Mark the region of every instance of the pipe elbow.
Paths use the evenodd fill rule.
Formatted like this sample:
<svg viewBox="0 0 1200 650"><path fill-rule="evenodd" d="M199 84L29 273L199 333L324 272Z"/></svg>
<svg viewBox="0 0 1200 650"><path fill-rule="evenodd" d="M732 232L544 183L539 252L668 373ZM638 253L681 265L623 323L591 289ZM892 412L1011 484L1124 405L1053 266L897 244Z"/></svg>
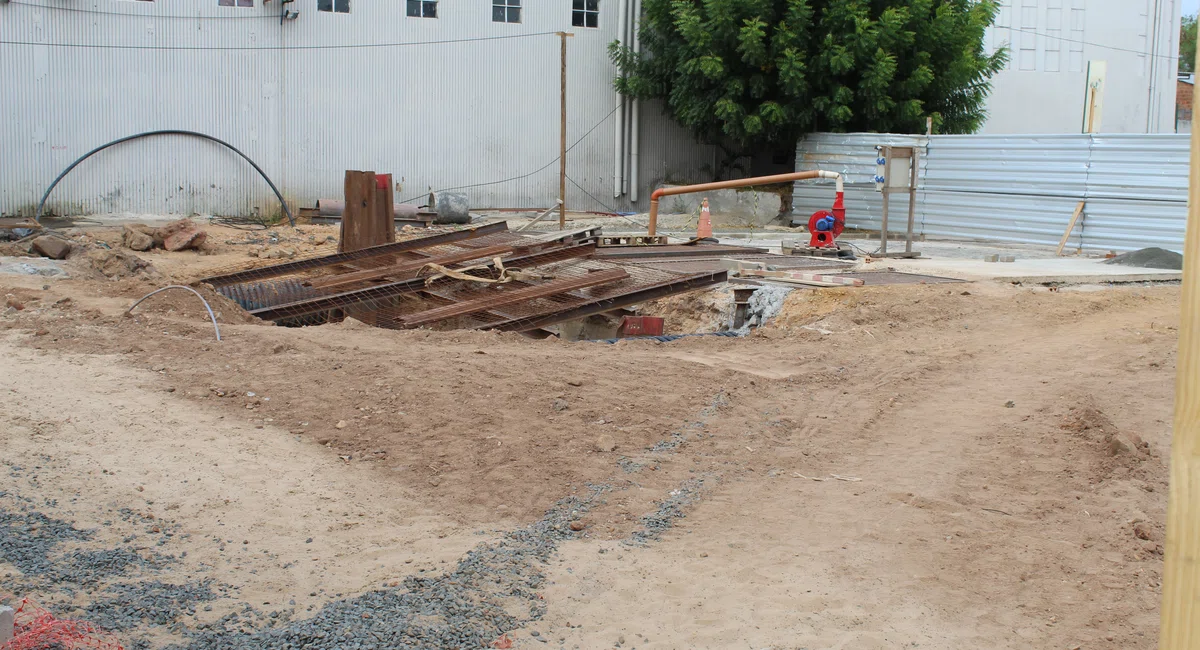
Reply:
<svg viewBox="0 0 1200 650"><path fill-rule="evenodd" d="M664 188L658 188L652 192L651 197L650 196L652 202L656 202L665 194Z"/></svg>
<svg viewBox="0 0 1200 650"><path fill-rule="evenodd" d="M844 182L843 175L837 172L836 172L822 170L818 172L819 178L835 179L837 184L836 191L841 194L844 190Z"/></svg>

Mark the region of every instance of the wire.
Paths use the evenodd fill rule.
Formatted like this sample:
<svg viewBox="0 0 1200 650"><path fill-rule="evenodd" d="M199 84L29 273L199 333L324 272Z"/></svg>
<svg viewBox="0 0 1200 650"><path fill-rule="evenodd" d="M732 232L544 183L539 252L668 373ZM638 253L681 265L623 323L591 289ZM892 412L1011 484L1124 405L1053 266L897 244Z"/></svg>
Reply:
<svg viewBox="0 0 1200 650"><path fill-rule="evenodd" d="M589 193L589 192L569 176L565 176L566 180L567 180L586 195L598 204L605 208L608 211L613 213L617 212L617 210Z"/></svg>
<svg viewBox="0 0 1200 650"><path fill-rule="evenodd" d="M47 5L9 0L8 4L76 13L103 15L126 16L144 18L198 19L279 19L279 14L263 15L245 15L209 16L160 15L150 14L115 12Z"/></svg>
<svg viewBox="0 0 1200 650"><path fill-rule="evenodd" d="M1179 56L1155 54L1134 49L1118 47L1094 42L1065 38L1042 33L1035 30L1024 29L1015 27L994 27L994 29L1006 29L1017 32L1031 34L1061 41L1086 45L1111 50L1132 53L1140 55L1171 60L1179 60ZM1010 40L1008 45L1012 45Z"/></svg>
<svg viewBox="0 0 1200 650"><path fill-rule="evenodd" d="M24 41L0 41L0 45L19 45L70 48L169 51L284 51L364 49L463 43L512 39L560 34L552 31L521 34L428 41L356 44L272 46L178 46L144 45L113 45L66 43L51 43Z"/></svg>
<svg viewBox="0 0 1200 650"><path fill-rule="evenodd" d="M433 191L438 192L457 189L465 189L495 185L523 179L536 174L548 168L561 158L557 156L546 164L538 169L528 173L502 180L459 186L442 188ZM622 104L618 104L598 122L566 149L567 154L571 151L613 115ZM400 202L405 203L427 196L428 192L422 193Z"/></svg>

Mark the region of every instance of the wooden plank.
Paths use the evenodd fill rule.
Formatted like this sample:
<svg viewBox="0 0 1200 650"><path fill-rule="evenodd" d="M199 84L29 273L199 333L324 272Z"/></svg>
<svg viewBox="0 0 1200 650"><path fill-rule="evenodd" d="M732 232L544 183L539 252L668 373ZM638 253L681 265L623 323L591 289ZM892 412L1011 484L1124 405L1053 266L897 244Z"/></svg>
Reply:
<svg viewBox="0 0 1200 650"><path fill-rule="evenodd" d="M1077 222L1083 211L1086 201L1080 201L1077 206L1064 234L1060 241L1056 251L1056 256L1061 256L1065 246L1067 243L1071 234L1075 227Z"/></svg>
<svg viewBox="0 0 1200 650"><path fill-rule="evenodd" d="M1176 392L1170 466L1171 470L1167 518L1159 643L1159 650L1194 650L1200 646L1200 137L1192 136L1188 214L1184 246L1183 283L1180 296L1181 316L1177 357Z"/></svg>
<svg viewBox="0 0 1200 650"><path fill-rule="evenodd" d="M371 242L373 230L371 223L376 216L375 201L376 197L374 172L346 170L344 180L345 206L340 231L338 252L352 252L366 248L376 244L382 244L388 242Z"/></svg>
<svg viewBox="0 0 1200 650"><path fill-rule="evenodd" d="M451 254L417 260L410 260L382 268L370 269L318 278L306 283L305 286L320 288L338 287L365 281L381 279L404 273L418 270L430 263L445 265L478 259L487 259L512 253L513 247L500 245L482 248L466 250Z"/></svg>
<svg viewBox="0 0 1200 650"><path fill-rule="evenodd" d="M372 233L370 246L392 243L396 242L396 224L394 220L394 186L392 180L392 174L376 174L375 201L375 211L371 221Z"/></svg>
<svg viewBox="0 0 1200 650"><path fill-rule="evenodd" d="M592 286L612 283L628 277L628 273L620 268L589 273L581 277L554 281L524 288L504 291L488 292L495 294L476 299L431 309L400 317L397 320L407 327L413 327L455 317L493 309L500 306L542 298Z"/></svg>

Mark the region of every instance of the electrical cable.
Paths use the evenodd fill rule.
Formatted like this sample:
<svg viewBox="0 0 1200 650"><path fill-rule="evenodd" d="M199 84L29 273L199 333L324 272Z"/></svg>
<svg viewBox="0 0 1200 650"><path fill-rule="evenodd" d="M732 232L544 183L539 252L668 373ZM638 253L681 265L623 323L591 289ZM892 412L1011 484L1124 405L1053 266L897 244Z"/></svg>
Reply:
<svg viewBox="0 0 1200 650"><path fill-rule="evenodd" d="M560 32L537 32L533 33L428 41L354 44L318 45L256 46L172 46L150 45L117 45L16 41L0 40L0 45L20 45L68 48L136 50L171 51L288 51L365 49L464 43L513 39L549 35L556 35Z"/></svg>
<svg viewBox="0 0 1200 650"><path fill-rule="evenodd" d="M528 173L502 180L459 186L442 188L430 191L439 192L458 189L465 189L495 185L523 179L536 174L548 168L561 158L557 156L538 169ZM616 112L621 104L617 104L611 111L566 149L567 154L571 151ZM405 203L428 196L428 191L401 201L399 203Z"/></svg>
<svg viewBox="0 0 1200 650"><path fill-rule="evenodd" d="M129 141L146 137L158 135L183 135L197 137L211 141L224 146L248 162L267 183L275 194L290 224L294 227L295 221L282 195L273 182L257 164L245 154L231 144L212 136L197 132L182 130L158 130L140 133L114 140L93 149L77 159L59 174L47 188L38 203L34 220L39 223L45 203L52 191L63 178L77 166L93 155L109 147Z"/></svg>
<svg viewBox="0 0 1200 650"><path fill-rule="evenodd" d="M1005 29L1017 32L1035 35L1066 42L1087 45L1099 48L1136 54L1143 56L1173 60L1177 60L1181 57L1177 55L1164 55L1141 51L1134 49L1108 45L1087 41L1054 36L1033 30L1014 27L997 27L993 26L993 29Z"/></svg>
<svg viewBox="0 0 1200 650"><path fill-rule="evenodd" d="M569 176L565 176L566 180L568 181L590 198L598 204L605 208L609 213L616 213L617 210L589 193L589 192Z"/></svg>

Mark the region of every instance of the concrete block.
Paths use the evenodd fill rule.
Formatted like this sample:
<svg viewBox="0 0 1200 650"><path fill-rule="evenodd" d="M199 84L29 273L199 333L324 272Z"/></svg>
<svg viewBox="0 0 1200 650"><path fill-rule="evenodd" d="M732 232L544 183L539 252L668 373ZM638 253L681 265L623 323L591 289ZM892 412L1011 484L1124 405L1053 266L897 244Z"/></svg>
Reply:
<svg viewBox="0 0 1200 650"><path fill-rule="evenodd" d="M1002 263L1012 263L1016 261L1015 256L1001 256L999 260Z"/></svg>
<svg viewBox="0 0 1200 650"><path fill-rule="evenodd" d="M983 259L986 262L992 263L999 262L1000 256L997 254L985 255Z"/></svg>
<svg viewBox="0 0 1200 650"><path fill-rule="evenodd" d="M13 608L9 607L0 607L0 646L2 646L14 637L15 619L15 612Z"/></svg>

